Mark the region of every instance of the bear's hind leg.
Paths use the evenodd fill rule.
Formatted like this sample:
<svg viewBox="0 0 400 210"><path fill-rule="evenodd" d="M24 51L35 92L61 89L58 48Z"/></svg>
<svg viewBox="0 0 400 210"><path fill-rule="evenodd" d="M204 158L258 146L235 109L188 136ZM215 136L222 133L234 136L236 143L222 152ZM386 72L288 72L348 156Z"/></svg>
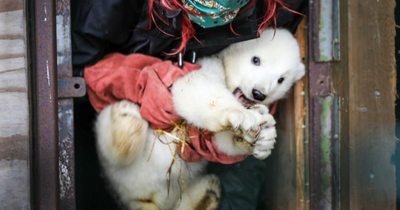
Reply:
<svg viewBox="0 0 400 210"><path fill-rule="evenodd" d="M100 155L107 160L110 164L114 164L122 166L130 164L144 149L144 143L147 137L148 123L141 116L139 112L139 106L129 101L124 100L113 104L104 109L100 114L97 120L96 126L96 130L98 149L100 151Z"/></svg>
<svg viewBox="0 0 400 210"><path fill-rule="evenodd" d="M130 201L127 207L127 209L134 210L160 210L164 208L159 208L161 207L157 205L154 200L148 199L135 199Z"/></svg>
<svg viewBox="0 0 400 210"><path fill-rule="evenodd" d="M221 188L219 178L215 175L211 174L204 176L202 180L189 187L189 196L186 191L182 191L182 199L177 209L178 210L216 210L218 206L220 200Z"/></svg>

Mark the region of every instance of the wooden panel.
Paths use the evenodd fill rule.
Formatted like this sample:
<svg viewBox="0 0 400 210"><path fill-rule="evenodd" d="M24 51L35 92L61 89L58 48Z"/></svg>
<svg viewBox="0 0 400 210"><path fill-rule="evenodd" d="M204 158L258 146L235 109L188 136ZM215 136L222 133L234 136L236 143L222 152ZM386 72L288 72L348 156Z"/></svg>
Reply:
<svg viewBox="0 0 400 210"><path fill-rule="evenodd" d="M24 0L4 0L0 2L0 209L30 209L29 188L29 114L27 86L26 52L25 33L25 23L23 7Z"/></svg>
<svg viewBox="0 0 400 210"><path fill-rule="evenodd" d="M272 157L274 162L273 171L274 171L273 188L273 202L272 200L273 207L267 209L281 210L296 209L296 159L295 119L294 118L294 96L293 91L286 99L279 102L279 112L277 118L277 126L278 136L276 146L272 153Z"/></svg>
<svg viewBox="0 0 400 210"><path fill-rule="evenodd" d="M394 16L395 0L382 1L372 0L355 0L348 3L349 71L349 147L350 204L349 209L375 209L383 210L396 208L395 167L390 161L395 149L395 87L396 75L395 71L394 44L395 29Z"/></svg>
<svg viewBox="0 0 400 210"><path fill-rule="evenodd" d="M1 74L4 73L17 70L24 69L25 69L25 57L17 57L19 58L5 59L0 59L0 73L0 77L4 77Z"/></svg>
<svg viewBox="0 0 400 210"><path fill-rule="evenodd" d="M24 68L20 68L22 69L17 69L3 73L1 77L7 78L7 80L3 80L0 84L0 93L11 92L22 92L26 93L26 83L27 79L26 76L26 72Z"/></svg>
<svg viewBox="0 0 400 210"><path fill-rule="evenodd" d="M0 209L10 210L17 209L29 209L29 180L26 175L30 173L29 172L26 160L12 159L0 159Z"/></svg>
<svg viewBox="0 0 400 210"><path fill-rule="evenodd" d="M294 87L294 111L295 127L296 161L296 210L304 210L308 209L309 200L307 192L307 187L308 183L306 175L307 150L305 150L307 144L306 141L305 135L307 131L307 121L308 117L307 110L305 102L306 100L307 76L296 83ZM296 36L300 46L301 57L302 57L304 62L306 61L307 49L307 35L308 33L306 24L306 20L305 18L298 27Z"/></svg>
<svg viewBox="0 0 400 210"><path fill-rule="evenodd" d="M4 92L0 94L0 137L10 137L14 135L28 135L28 127L29 121L27 113L29 112L27 107L28 103L26 92ZM0 81L1 81L3 77L0 77Z"/></svg>
<svg viewBox="0 0 400 210"><path fill-rule="evenodd" d="M277 116L277 125L278 137L276 147L273 151L271 157L267 160L271 165L273 173L271 177L267 177L267 184L266 188L270 191L267 196L266 205L266 209L283 210L304 210L308 208L308 196L306 192L305 161L307 156L304 149L305 141L306 122L307 116L305 105L305 99L306 77L296 83L292 91L287 98L279 102L279 108ZM307 30L304 20L299 26L297 32L297 37L301 50L301 55L305 61L306 51L306 38Z"/></svg>
<svg viewBox="0 0 400 210"><path fill-rule="evenodd" d="M10 137L1 137L0 140L0 159L4 159L8 160L15 159L19 159L23 160L27 159L28 152L27 141L26 143L27 136L17 134Z"/></svg>
<svg viewBox="0 0 400 210"><path fill-rule="evenodd" d="M23 10L17 10L15 11L5 12L1 12L0 15L0 39L7 39L5 40L14 39L23 39L24 29L24 19L20 17L23 17ZM1 5L0 3L0 7L1 9Z"/></svg>
<svg viewBox="0 0 400 210"><path fill-rule="evenodd" d="M13 58L24 57L25 55L25 41L22 39L10 40L12 39L0 39L0 50L0 59L6 59Z"/></svg>
<svg viewBox="0 0 400 210"><path fill-rule="evenodd" d="M2 12L6 12L18 10L23 10L24 1L22 0L1 0L0 3L0 13ZM19 19L21 19L20 17Z"/></svg>

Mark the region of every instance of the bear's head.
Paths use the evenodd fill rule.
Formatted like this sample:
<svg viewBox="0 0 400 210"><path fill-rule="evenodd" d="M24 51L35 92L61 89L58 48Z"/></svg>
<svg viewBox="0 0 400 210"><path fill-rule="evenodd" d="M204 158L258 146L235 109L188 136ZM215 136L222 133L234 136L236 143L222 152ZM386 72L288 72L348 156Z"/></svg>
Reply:
<svg viewBox="0 0 400 210"><path fill-rule="evenodd" d="M267 105L284 97L294 83L305 75L305 67L301 60L299 46L296 40L289 31L282 29L267 29L261 34L260 38L248 41L233 44L220 53L224 66L227 86L245 107L250 107L255 104L259 103Z"/></svg>

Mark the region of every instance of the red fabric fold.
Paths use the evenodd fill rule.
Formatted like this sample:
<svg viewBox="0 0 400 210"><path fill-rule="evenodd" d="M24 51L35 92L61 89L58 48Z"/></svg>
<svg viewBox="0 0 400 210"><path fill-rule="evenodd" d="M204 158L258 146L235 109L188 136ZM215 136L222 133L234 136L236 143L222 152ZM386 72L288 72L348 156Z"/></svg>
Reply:
<svg viewBox="0 0 400 210"><path fill-rule="evenodd" d="M98 113L107 106L118 101L125 100L129 100L140 105L140 112L143 118L147 120L151 128L156 129L160 129L170 132L174 127L171 122L176 122L182 119L176 113L173 107L172 96L170 92L172 85L177 79L192 71L199 69L199 65L184 62L184 68L179 68L170 61L163 61L160 59L145 55L139 54L123 55L118 53L114 53L106 56L95 65L86 67L84 76L87 86L87 91L91 104ZM191 144L186 146L184 155L180 154L181 157L190 162L204 161L205 160L227 164L234 163L243 160L246 156L229 156L218 150L217 146L215 145L213 133L206 131L201 132L194 127L190 127L190 136L197 136L191 139Z"/></svg>
<svg viewBox="0 0 400 210"><path fill-rule="evenodd" d="M213 162L216 162L224 164L230 164L242 161L247 157L247 155L243 155L229 156L222 152L216 147L214 135L211 131L200 131L196 128L190 125L188 128L189 133L188 136L191 136L191 143L185 147L184 154L180 154L181 158L190 162L196 162L206 160Z"/></svg>
<svg viewBox="0 0 400 210"><path fill-rule="evenodd" d="M162 129L168 131L172 130L171 125L171 121L176 121L180 119L173 107L172 96L168 88L172 85L175 80L192 71L200 68L200 66L194 64L186 63L182 69L172 64L172 61L163 61L160 59L140 54L125 55L114 53L106 56L95 65L86 67L84 76L87 84L87 91L91 103L98 113L107 106L111 104L125 99L141 105L140 110L141 115L148 121L153 129Z"/></svg>

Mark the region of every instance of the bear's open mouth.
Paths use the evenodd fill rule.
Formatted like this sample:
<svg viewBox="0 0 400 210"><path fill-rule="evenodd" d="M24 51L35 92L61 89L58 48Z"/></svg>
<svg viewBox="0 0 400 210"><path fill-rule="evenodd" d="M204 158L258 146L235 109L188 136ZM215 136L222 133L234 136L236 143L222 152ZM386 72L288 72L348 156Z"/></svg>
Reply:
<svg viewBox="0 0 400 210"><path fill-rule="evenodd" d="M247 98L246 97L243 93L239 88L236 88L233 93L234 95L237 99L244 107L249 108L256 104L256 102L251 100Z"/></svg>

